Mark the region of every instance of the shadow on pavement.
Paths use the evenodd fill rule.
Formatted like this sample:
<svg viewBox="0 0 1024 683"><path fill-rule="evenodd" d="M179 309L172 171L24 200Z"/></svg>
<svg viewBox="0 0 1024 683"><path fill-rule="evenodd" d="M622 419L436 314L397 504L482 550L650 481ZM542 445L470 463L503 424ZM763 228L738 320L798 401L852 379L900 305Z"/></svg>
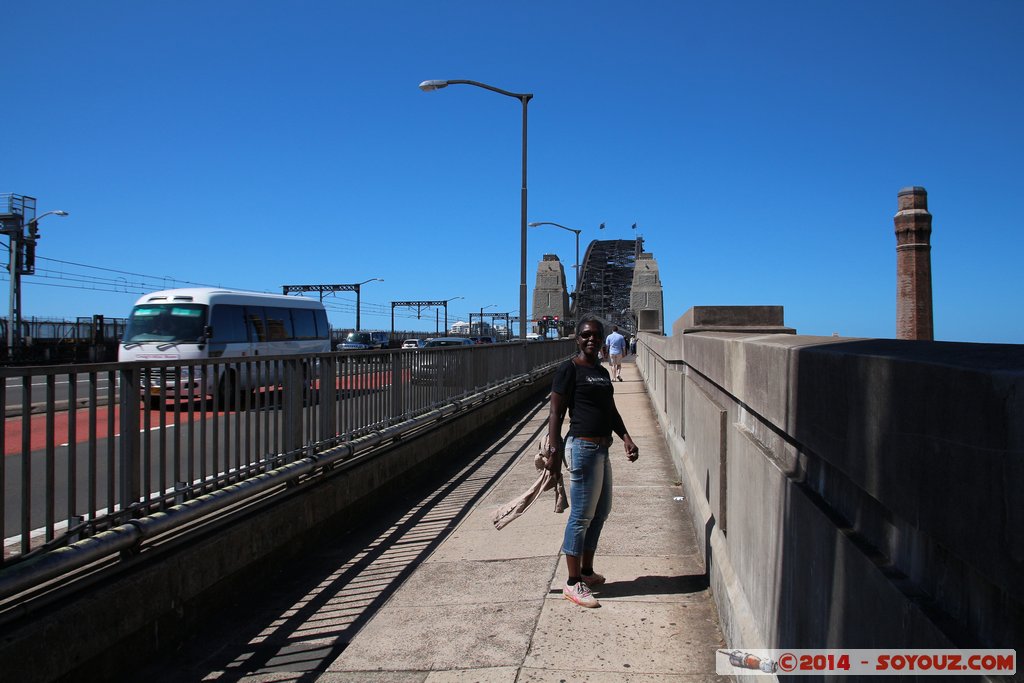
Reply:
<svg viewBox="0 0 1024 683"><path fill-rule="evenodd" d="M133 672L131 679L164 683L207 680L238 681L252 677L277 681L313 681L339 656L358 631L363 627L424 559L432 553L512 464L535 442L537 435L530 435L516 450L500 453L537 412L547 407L541 402L502 423L460 451L466 455L453 458L449 465L407 491L389 492L354 527L336 538L327 538L319 548L293 559L283 570L242 587L233 587L224 609L196 629L190 639L140 672Z"/></svg>

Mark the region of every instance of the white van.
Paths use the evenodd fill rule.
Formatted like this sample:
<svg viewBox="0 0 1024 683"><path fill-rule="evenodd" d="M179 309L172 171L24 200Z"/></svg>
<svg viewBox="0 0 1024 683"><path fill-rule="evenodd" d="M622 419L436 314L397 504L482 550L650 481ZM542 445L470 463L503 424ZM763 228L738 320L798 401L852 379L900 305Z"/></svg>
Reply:
<svg viewBox="0 0 1024 683"><path fill-rule="evenodd" d="M220 358L254 358L263 355L312 354L330 351L330 332L325 308L321 302L304 298L212 288L187 288L158 291L145 295L135 303L119 346L118 360L122 362L156 360L183 361ZM251 388L248 378L235 377L231 370L212 379L223 391L226 387ZM179 381L168 383L153 379L149 390L152 396L159 396L161 383L167 396L173 396L179 388Z"/></svg>

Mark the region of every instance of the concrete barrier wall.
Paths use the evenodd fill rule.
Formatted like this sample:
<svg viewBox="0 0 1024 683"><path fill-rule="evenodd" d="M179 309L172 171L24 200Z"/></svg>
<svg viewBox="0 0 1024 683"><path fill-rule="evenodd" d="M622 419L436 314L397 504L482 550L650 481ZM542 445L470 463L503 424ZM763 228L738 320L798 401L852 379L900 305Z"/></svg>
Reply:
<svg viewBox="0 0 1024 683"><path fill-rule="evenodd" d="M548 394L552 372L531 384L519 388L415 438L409 438L375 456L364 458L329 478L296 487L291 495L267 507L244 513L223 528L213 528L203 537L149 551L136 558L123 558L119 575L110 576L4 627L0 641L0 679L25 683L61 680L126 680L125 675L147 662L148 655L172 647L198 622L220 609L230 609L235 584L271 576L291 558L315 546L321 536L350 527L383 490L394 496L421 475L432 472L440 460L457 460L464 456L459 447L511 412Z"/></svg>
<svg viewBox="0 0 1024 683"><path fill-rule="evenodd" d="M641 334L637 361L673 452L698 528L705 528L710 577L728 641L736 647L871 648L1022 647L1024 635L1024 346L853 339L772 334L761 318L749 334L733 319L728 328L695 325L690 312L676 324L672 338Z"/></svg>

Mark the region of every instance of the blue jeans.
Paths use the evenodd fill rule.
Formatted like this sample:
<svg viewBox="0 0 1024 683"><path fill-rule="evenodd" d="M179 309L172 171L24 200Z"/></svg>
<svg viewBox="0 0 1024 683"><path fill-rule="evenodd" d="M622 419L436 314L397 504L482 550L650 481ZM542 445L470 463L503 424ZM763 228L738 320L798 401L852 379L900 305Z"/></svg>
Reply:
<svg viewBox="0 0 1024 683"><path fill-rule="evenodd" d="M567 555L579 557L586 551L595 551L605 521L610 513L612 504L612 472L607 446L569 436L565 443L566 464L569 474L569 490L570 513L565 530L562 551Z"/></svg>

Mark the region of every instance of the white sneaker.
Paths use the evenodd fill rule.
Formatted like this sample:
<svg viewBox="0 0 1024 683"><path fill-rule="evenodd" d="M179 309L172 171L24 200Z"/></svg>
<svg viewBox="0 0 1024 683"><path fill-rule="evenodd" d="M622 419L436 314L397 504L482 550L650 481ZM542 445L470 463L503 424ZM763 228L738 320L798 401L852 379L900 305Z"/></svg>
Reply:
<svg viewBox="0 0 1024 683"><path fill-rule="evenodd" d="M594 608L601 606L588 587L582 580L573 585L566 584L563 588L563 594L565 598L583 607Z"/></svg>

